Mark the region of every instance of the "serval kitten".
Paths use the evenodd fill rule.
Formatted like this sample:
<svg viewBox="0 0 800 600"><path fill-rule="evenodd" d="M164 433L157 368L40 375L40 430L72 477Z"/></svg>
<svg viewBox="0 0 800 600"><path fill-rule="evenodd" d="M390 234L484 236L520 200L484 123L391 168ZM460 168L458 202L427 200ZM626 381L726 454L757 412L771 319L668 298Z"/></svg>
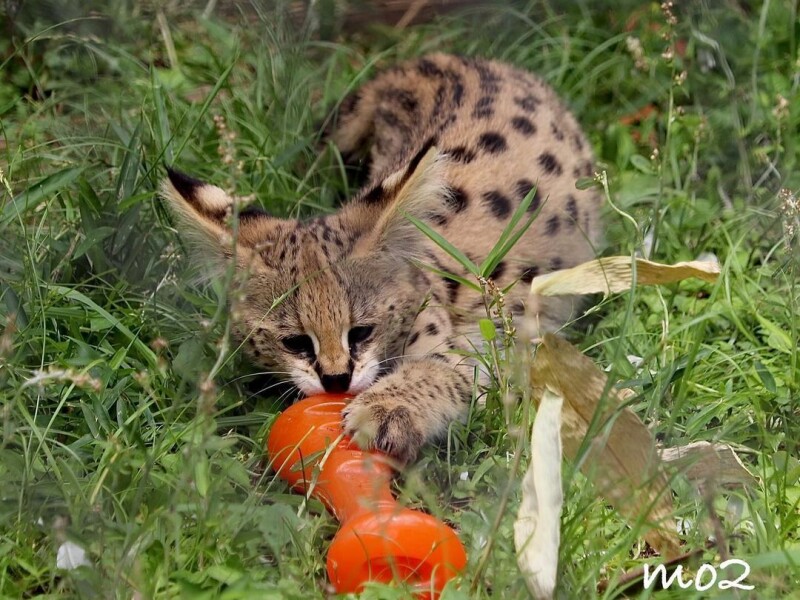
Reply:
<svg viewBox="0 0 800 600"><path fill-rule="evenodd" d="M485 313L483 300L478 293L425 267L469 278L459 264L433 244L407 218L408 214L426 222L476 263L484 260L520 201L536 188L530 211L540 211L533 224L490 276L502 288L516 284L507 294L505 306L517 316L523 312L527 286L535 275L569 267L593 258L601 199L596 191L575 189L576 178L593 174L593 154L577 122L549 86L531 74L500 62L437 54L398 65L379 74L341 103L327 135L347 157L369 148L369 182L338 212L305 221L281 219L250 209L240 210L235 228L230 221L234 199L219 188L170 170L162 194L176 215L180 231L205 251L205 264L219 267L233 260L244 279L233 300L237 334L254 363L286 373L303 393L346 392L356 395L343 412L344 429L363 447L375 447L405 462L414 460L423 444L445 435L449 423L464 416L472 395L473 364L458 350L471 350L480 339L476 324ZM579 299L559 296L538 301L540 329L555 330L574 314Z"/></svg>

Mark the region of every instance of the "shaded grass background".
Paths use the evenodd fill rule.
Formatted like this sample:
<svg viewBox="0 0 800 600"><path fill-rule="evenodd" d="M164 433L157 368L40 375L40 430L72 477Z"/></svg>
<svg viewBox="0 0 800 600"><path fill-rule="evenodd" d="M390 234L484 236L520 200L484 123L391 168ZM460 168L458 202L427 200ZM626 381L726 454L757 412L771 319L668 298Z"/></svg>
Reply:
<svg viewBox="0 0 800 600"><path fill-rule="evenodd" d="M154 194L167 162L249 197L277 215L308 215L333 209L354 185L334 151L321 152L314 126L334 104L380 66L429 51L452 51L504 59L539 72L569 101L594 143L616 207L634 217L636 226L609 209L608 246L625 254L652 242L652 258L670 263L713 251L724 266L718 286L693 283L638 291L602 302L580 346L638 394L632 405L667 446L702 440L732 443L759 479L751 490L703 499L678 479L674 485L679 515L693 524L683 536L689 549L704 546L709 510L719 519L718 547L707 550L702 561L720 563L719 547L750 561L757 597L787 597L800 587L798 532L798 276L797 215L781 207L799 188L797 133L800 123L797 2L689 3L676 8L673 26L656 3L506 3L400 32L385 26L324 39L288 26L282 6L242 5L240 14L227 4L205 19L197 7L96 1L78 11L71 2L27 2L12 16L6 3L0 50L0 152L2 207L0 215L0 419L0 594L13 597L65 594L81 597L136 597L312 598L325 596L324 547L337 526L317 502L298 517L299 499L263 469L260 443L287 392L240 360L228 338L223 285L191 286L186 255ZM446 597L528 597L513 560L512 526L519 493L513 488L506 514L493 526L512 467L520 414L505 417L496 393L489 391L489 411L475 407L466 426L456 426L440 449L432 449L397 483L402 499L457 524L469 552L471 566ZM600 580L610 580L601 597L614 597L623 570L658 560L644 556L637 535L597 498L578 473L566 472L559 596L592 595ZM66 573L54 566L57 547L67 537L86 548L94 566ZM375 586L364 597L404 597L404 591ZM652 103L657 110L631 124L619 120ZM489 538L494 542L485 570L476 569ZM669 43L686 49L669 60L661 55ZM641 61L631 49L629 37L641 42ZM644 358L641 369L631 366L627 354ZM692 596L685 592L658 592L657 597Z"/></svg>

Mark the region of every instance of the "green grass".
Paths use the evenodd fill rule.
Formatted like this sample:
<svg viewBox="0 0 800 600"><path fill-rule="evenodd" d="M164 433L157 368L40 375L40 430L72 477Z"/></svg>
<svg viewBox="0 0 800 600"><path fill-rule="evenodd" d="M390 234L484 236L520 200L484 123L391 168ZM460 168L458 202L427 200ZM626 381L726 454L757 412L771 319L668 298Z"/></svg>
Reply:
<svg viewBox="0 0 800 600"><path fill-rule="evenodd" d="M600 366L611 366L612 377L639 393L632 406L667 446L702 440L732 444L757 478L752 487L703 499L678 477L674 484L676 514L696 524L683 537L688 550L705 546L710 512L718 517L718 543L693 564L721 562L720 548L751 563L755 598L789 597L800 589L800 518L798 298L798 216L783 209L786 194L800 191L797 2L687 3L670 27L657 4L521 4L399 31L378 27L346 37L318 39L284 29L282 14L201 18L202 8L167 13L168 35L138 2L95 3L92 19L65 0L25 4L17 16L0 15L14 35L0 38L0 196L0 399L0 596L12 598L37 596L116 597L324 598L324 550L337 525L316 501L298 516L301 500L264 468L261 443L287 392L270 385L240 358L231 340L223 285L194 286L184 250L154 194L167 162L249 197L277 215L309 215L331 210L353 189L335 152L320 153L314 123L379 65L437 49L502 58L539 72L566 97L590 135L606 174L616 211L608 209L608 252L633 253L647 238L654 259L673 263L713 251L724 267L718 285L695 283L639 290L602 301L578 343ZM439 449L430 449L396 484L403 501L455 523L469 553L469 567L445 597L526 598L527 592L515 564L512 529L521 472L514 460L522 411L503 411L495 389L485 410L478 407ZM615 597L622 572L658 560L644 557L639 536L567 465L558 598L593 596L601 579L610 584L598 597ZM67 538L86 548L93 567L67 571L56 568L56 549ZM668 591L651 594L657 598L731 597L725 593ZM403 592L375 585L364 598L403 598ZM633 125L619 119L651 104L658 110ZM665 38L686 45L686 54L664 59ZM641 41L640 66L625 40L631 35ZM626 354L644 358L641 368L630 366Z"/></svg>

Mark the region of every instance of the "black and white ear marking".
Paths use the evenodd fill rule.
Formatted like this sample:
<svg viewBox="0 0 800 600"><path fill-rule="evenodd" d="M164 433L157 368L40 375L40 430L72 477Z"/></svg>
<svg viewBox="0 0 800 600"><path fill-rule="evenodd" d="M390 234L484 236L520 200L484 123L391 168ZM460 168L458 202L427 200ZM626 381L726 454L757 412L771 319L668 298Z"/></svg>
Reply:
<svg viewBox="0 0 800 600"><path fill-rule="evenodd" d="M387 177L382 183L383 190L396 190L404 186L415 173L424 157L428 155L431 149L435 149L436 138L430 137L425 141L421 147L410 159L405 166L398 171Z"/></svg>
<svg viewBox="0 0 800 600"><path fill-rule="evenodd" d="M167 166L168 181L175 193L196 212L203 216L214 220L221 221L227 216L233 205L234 199L218 187L206 183ZM178 199L171 192L165 182L163 193L165 197L174 202Z"/></svg>
<svg viewBox="0 0 800 600"><path fill-rule="evenodd" d="M218 257L225 255L234 242L225 220L233 200L221 189L203 182L171 168L167 168L168 177L163 180L160 191L161 197L175 218L177 227L182 237L193 244L194 248Z"/></svg>
<svg viewBox="0 0 800 600"><path fill-rule="evenodd" d="M198 189L203 187L205 183L184 173L169 167L165 167L170 181L177 192L190 203L196 202L196 193Z"/></svg>
<svg viewBox="0 0 800 600"><path fill-rule="evenodd" d="M369 223L369 234L360 238L353 251L353 256L364 256L377 252L385 255L387 251L395 258L405 259L417 257L423 246L420 242L422 237L419 231L407 217L426 220L439 212L444 204L444 198L448 190L444 177L446 157L440 154L434 145L426 143L422 150L411 159L406 167L384 179L376 192L370 191L362 198L366 203L373 205L378 204L382 210L381 214Z"/></svg>
<svg viewBox="0 0 800 600"><path fill-rule="evenodd" d="M422 160L428 153L431 149L435 147L436 141L435 137L431 135L423 144L420 149L410 160L406 169L407 173L411 174L416 170Z"/></svg>

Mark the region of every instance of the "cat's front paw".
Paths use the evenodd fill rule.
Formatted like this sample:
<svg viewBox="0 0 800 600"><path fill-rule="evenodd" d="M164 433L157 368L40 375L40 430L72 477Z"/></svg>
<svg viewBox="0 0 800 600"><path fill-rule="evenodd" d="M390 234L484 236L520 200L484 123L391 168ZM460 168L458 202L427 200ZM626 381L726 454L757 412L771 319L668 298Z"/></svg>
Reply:
<svg viewBox="0 0 800 600"><path fill-rule="evenodd" d="M376 449L406 464L413 461L424 444L424 437L415 420L415 416L407 405L398 404L396 396L368 390L355 398L342 410L344 432L349 436L363 449Z"/></svg>

